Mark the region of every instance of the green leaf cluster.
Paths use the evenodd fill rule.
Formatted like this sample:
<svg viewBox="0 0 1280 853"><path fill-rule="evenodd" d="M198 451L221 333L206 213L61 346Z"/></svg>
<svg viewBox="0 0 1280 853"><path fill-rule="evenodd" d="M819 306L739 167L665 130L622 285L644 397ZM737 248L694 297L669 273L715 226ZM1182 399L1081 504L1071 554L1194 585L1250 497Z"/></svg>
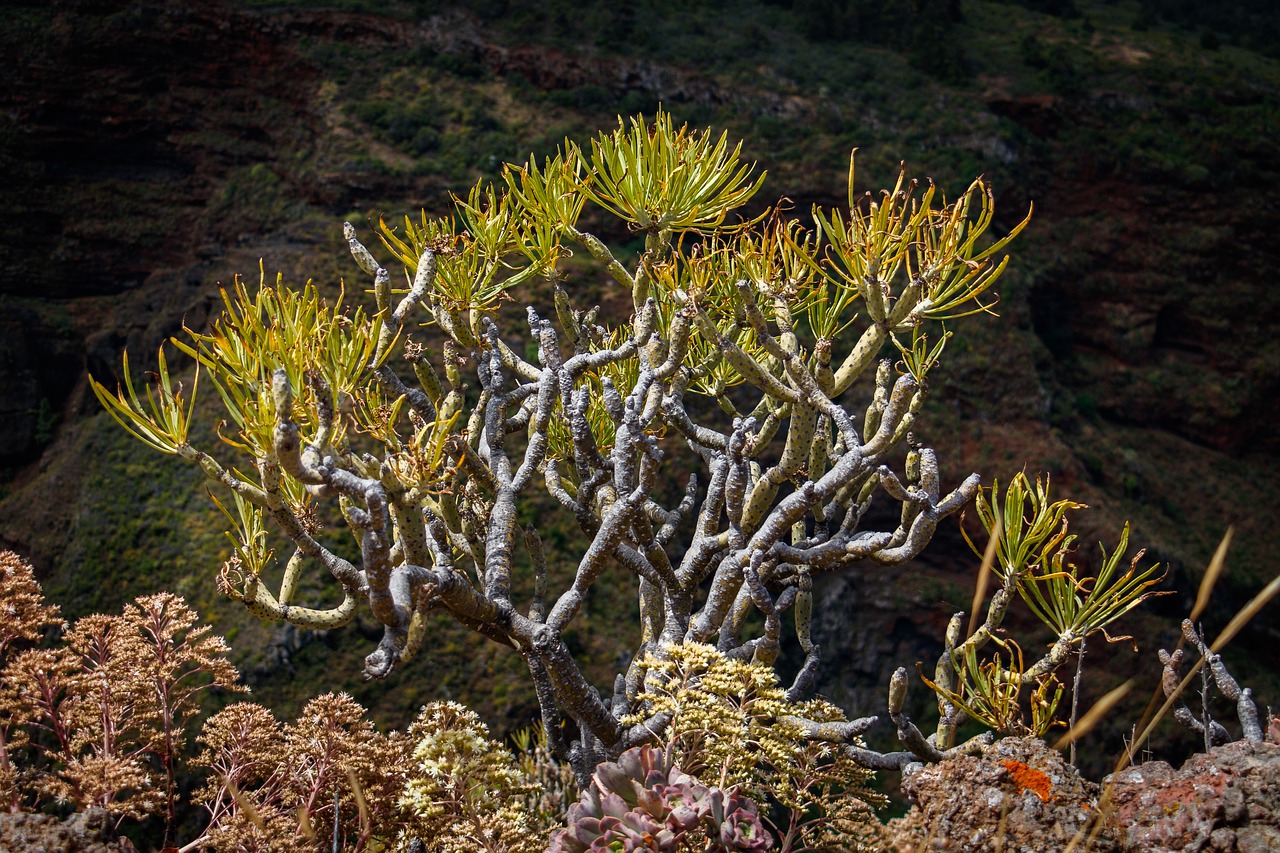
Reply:
<svg viewBox="0 0 1280 853"><path fill-rule="evenodd" d="M343 422L334 419L332 433L320 434L321 409L332 412L345 405L364 380L382 324L382 317L369 317L359 307L349 315L344 312L341 295L333 305L328 304L309 281L300 291L285 287L279 275L274 286L266 286L264 273L254 294L238 276L231 291L221 290L225 311L207 334L187 329L191 343L174 338L174 346L206 368L237 430L233 435L222 434L223 441L260 459L271 452L275 411L271 390L273 371L283 368L293 389L302 389L294 403L300 425L314 444L344 446Z"/></svg>
<svg viewBox="0 0 1280 853"><path fill-rule="evenodd" d="M123 358L124 389L118 388L115 394L91 376L90 384L95 396L113 418L132 435L150 447L162 453L177 454L186 443L199 379L198 371L188 400L183 400L184 389L181 382L175 382L170 375L163 346L157 354L158 366L153 389L150 385L145 388L147 403L144 407L135 389L126 351Z"/></svg>
<svg viewBox="0 0 1280 853"><path fill-rule="evenodd" d="M968 646L962 659L955 661L957 676L955 690L933 682L922 674L921 678L930 688L947 699L984 726L1006 735L1032 735L1042 738L1052 727L1063 724L1055 716L1064 690L1063 686L1052 673L1035 676L1029 699L1031 717L1029 725L1024 714L1023 699L1025 665L1021 648L1011 639L996 638L994 642L1008 653L1007 663L998 650L988 659L980 659L976 645Z"/></svg>
<svg viewBox="0 0 1280 853"><path fill-rule="evenodd" d="M729 150L726 132L714 141L709 133L696 133L685 127L676 128L669 114L660 112L650 126L641 115L630 119L628 128L621 120L614 134L602 134L593 142L590 158L575 152L590 168L590 178L581 187L590 200L639 229L662 235L678 231L709 231L721 227L728 213L744 204L761 188L765 173L751 181L752 166L740 163L741 143Z"/></svg>
<svg viewBox="0 0 1280 853"><path fill-rule="evenodd" d="M1163 593L1152 589L1164 579L1164 573L1157 575L1159 563L1144 569L1138 567L1146 551L1136 553L1123 573L1118 571L1128 547L1129 524L1122 529L1118 545L1108 554L1103 545L1103 561L1096 573L1087 572L1073 561L1075 534L1070 534L1067 513L1086 506L1070 500L1049 501L1049 478L1037 479L1033 486L1021 472L1010 481L1002 506L998 482L982 493L975 508L989 535L997 536L998 574L1003 579L1013 578L1022 601L1059 637L1076 640L1098 632L1149 598Z"/></svg>

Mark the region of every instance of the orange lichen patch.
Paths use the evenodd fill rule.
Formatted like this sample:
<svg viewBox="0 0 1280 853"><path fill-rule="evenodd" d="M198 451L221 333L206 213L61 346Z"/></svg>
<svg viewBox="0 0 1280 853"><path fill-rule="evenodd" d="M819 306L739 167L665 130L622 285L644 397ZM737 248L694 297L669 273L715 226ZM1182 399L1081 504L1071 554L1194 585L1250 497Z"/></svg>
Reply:
<svg viewBox="0 0 1280 853"><path fill-rule="evenodd" d="M1024 763L1012 759L999 762L1006 768L1015 784L1021 789L1031 791L1037 795L1042 802L1049 802L1052 783L1050 778L1044 773L1031 767Z"/></svg>

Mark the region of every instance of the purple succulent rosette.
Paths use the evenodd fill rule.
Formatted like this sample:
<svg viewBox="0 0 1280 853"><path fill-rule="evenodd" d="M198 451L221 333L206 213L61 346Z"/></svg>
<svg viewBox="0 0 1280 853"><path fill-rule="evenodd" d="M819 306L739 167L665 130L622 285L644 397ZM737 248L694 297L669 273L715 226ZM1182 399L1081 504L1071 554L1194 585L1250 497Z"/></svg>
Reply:
<svg viewBox="0 0 1280 853"><path fill-rule="evenodd" d="M658 853L674 853L684 839L701 826L715 851L762 851L772 848L773 838L762 825L755 803L732 788L727 791L706 786L674 765L668 752L645 745L625 751L616 762L602 763L593 774L593 783L569 809L566 827L552 835L550 853L583 853L587 851L654 851Z"/></svg>

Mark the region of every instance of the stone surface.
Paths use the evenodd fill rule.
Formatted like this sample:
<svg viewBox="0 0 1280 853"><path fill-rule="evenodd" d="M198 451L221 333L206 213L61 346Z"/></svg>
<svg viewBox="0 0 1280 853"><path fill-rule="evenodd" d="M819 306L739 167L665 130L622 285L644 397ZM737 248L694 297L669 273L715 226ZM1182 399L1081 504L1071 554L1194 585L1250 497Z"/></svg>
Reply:
<svg viewBox="0 0 1280 853"><path fill-rule="evenodd" d="M1149 851L1259 851L1280 849L1280 745L1239 741L1190 758L1177 772L1165 762L1151 762L1119 772L1108 778L1112 786L1108 828L1126 849Z"/></svg>
<svg viewBox="0 0 1280 853"><path fill-rule="evenodd" d="M1086 837L1096 813L1098 786L1081 778L1058 753L1034 738L1007 738L997 743L982 757L961 757L927 767L903 780L903 790L916 804L907 815L890 823L891 851L941 850L976 851L1029 851L1033 853L1064 849L1079 833ZM1105 839L1096 839L1090 849L1096 851L1116 850L1114 844Z"/></svg>
<svg viewBox="0 0 1280 853"><path fill-rule="evenodd" d="M1151 761L1108 776L1101 786L1083 779L1058 753L1034 738L1007 738L997 743L984 757L963 757L928 766L903 780L903 789L915 804L909 813L887 825L889 850L1036 851L1063 850L1079 835L1079 843L1092 836L1087 845L1076 849L1154 853L1165 851L1258 851L1280 850L1280 744L1238 741L1192 757L1177 771L1164 761Z"/></svg>
<svg viewBox="0 0 1280 853"><path fill-rule="evenodd" d="M0 813L0 853L124 853L137 850L127 838L114 836L110 815L103 809L92 809L86 812L74 814L62 821L50 815Z"/></svg>

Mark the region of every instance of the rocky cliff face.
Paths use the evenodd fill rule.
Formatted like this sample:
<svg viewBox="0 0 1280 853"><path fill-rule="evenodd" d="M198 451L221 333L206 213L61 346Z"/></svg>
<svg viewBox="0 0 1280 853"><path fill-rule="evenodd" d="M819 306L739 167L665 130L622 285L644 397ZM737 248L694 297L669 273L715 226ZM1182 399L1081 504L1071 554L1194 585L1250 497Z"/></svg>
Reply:
<svg viewBox="0 0 1280 853"><path fill-rule="evenodd" d="M680 63L594 49L524 44L500 24L458 12L432 17L395 3L382 13L141 0L125 5L60 1L18 8L0 28L7 62L0 71L0 162L5 236L0 256L0 545L17 547L68 592L116 571L138 585L174 577L208 599L208 568L166 559L165 574L137 578L137 551L191 556L191 543L158 519L144 533L105 518L90 495L120 487L121 453L85 394L84 371L111 377L123 347L142 360L183 323L202 325L217 299L215 282L254 272L259 258L292 281L346 275L336 222L433 205L499 156L522 156L537 138L553 149L561 133L609 123L618 109L654 102L728 124L774 161L773 191L798 199L839 199L843 151L870 138L872 171L902 155L966 175L988 172L1001 190L1000 215L1011 219L1035 199L1035 223L1016 247L999 320L981 318L964 344L953 344L926 431L953 482L973 469L1005 480L1017 469L1052 470L1061 489L1097 508L1083 539L1114 541L1123 518L1135 520L1135 539L1173 567L1169 583L1184 592L1155 615L1181 616L1202 567L1226 524L1237 525L1231 572L1215 599L1224 612L1238 606L1280 559L1268 508L1280 467L1277 438L1280 300L1269 276L1277 268L1276 121L1280 74L1274 63L1236 51L1185 59L1175 32L1138 35L1099 15L1094 32L999 4L966 3L967 39L1008 37L969 48L971 55L1014 42L1058 49L1075 76L1053 77L1031 59L1017 79L990 67L959 87L911 73L888 52L869 53L884 68L841 89L769 64L792 36L764 27L743 37L761 53L748 71L723 71L693 53ZM892 580L854 574L829 582L815 635L831 663L822 689L857 714L880 711L888 671L917 659L932 660L949 612L969 607L973 561L952 529L928 556ZM1138 625L1145 648L1178 630L1169 618ZM1257 644L1275 632L1263 618L1246 638Z"/></svg>
<svg viewBox="0 0 1280 853"><path fill-rule="evenodd" d="M123 344L150 351L204 297L196 292L212 259L257 224L221 216L239 169L271 168L288 135L313 132L307 103L314 74L287 46L246 19L212 13L197 4L134 4L127 6L64 3L18 9L2 30L8 61L3 82L5 197L2 213L6 239L0 253L5 309L0 395L6 414L0 464L10 468L31 462L51 436L50 424L61 418L87 365L109 376Z"/></svg>

